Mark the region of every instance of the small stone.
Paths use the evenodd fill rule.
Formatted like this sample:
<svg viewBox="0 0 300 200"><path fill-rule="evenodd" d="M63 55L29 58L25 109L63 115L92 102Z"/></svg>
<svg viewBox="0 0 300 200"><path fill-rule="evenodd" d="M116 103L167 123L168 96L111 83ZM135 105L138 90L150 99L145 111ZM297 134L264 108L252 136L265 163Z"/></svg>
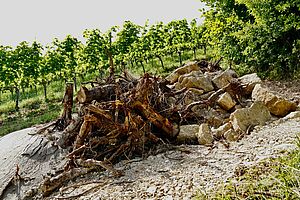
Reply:
<svg viewBox="0 0 300 200"><path fill-rule="evenodd" d="M202 95L205 91L202 89L193 88L189 88L189 92L190 91L197 95Z"/></svg>
<svg viewBox="0 0 300 200"><path fill-rule="evenodd" d="M229 122L225 124L216 129L213 130L213 133L214 137L215 137L219 139L223 137L225 132L232 128L232 124Z"/></svg>
<svg viewBox="0 0 300 200"><path fill-rule="evenodd" d="M232 129L227 130L224 134L224 138L225 136L226 140L231 141L236 141L238 140L240 136L237 132Z"/></svg>
<svg viewBox="0 0 300 200"><path fill-rule="evenodd" d="M153 194L156 192L157 188L156 186L150 186L147 190L148 193Z"/></svg>
<svg viewBox="0 0 300 200"><path fill-rule="evenodd" d="M228 111L229 110L233 108L236 104L236 102L234 101L229 93L226 92L222 94L219 98L217 102L223 109Z"/></svg>
<svg viewBox="0 0 300 200"><path fill-rule="evenodd" d="M198 66L197 62L192 62L188 63L182 67L181 67L177 69L169 75L166 79L170 81L171 83L172 84L176 82L177 82L178 79L181 75L189 73L193 71L200 71L200 67Z"/></svg>
<svg viewBox="0 0 300 200"><path fill-rule="evenodd" d="M198 131L197 136L199 144L204 145L212 145L214 140L209 126L208 124L204 123L199 126L199 133Z"/></svg>
<svg viewBox="0 0 300 200"><path fill-rule="evenodd" d="M191 73L183 75L183 76L179 78L179 82L181 85L182 86L188 88L194 88L203 90L206 92L212 91L214 88L211 81L208 77L203 75L203 74L195 72L191 72Z"/></svg>
<svg viewBox="0 0 300 200"><path fill-rule="evenodd" d="M193 125L184 125L180 126L180 131L176 139L179 143L185 143L189 144L197 142L197 137L196 135L199 131L199 125L195 124L191 124Z"/></svg>
<svg viewBox="0 0 300 200"><path fill-rule="evenodd" d="M262 80L260 79L256 73L251 73L253 74L248 74L243 76L238 79L241 83L242 84L245 86L244 90L245 94L250 95L252 92L256 84L258 84L262 83Z"/></svg>

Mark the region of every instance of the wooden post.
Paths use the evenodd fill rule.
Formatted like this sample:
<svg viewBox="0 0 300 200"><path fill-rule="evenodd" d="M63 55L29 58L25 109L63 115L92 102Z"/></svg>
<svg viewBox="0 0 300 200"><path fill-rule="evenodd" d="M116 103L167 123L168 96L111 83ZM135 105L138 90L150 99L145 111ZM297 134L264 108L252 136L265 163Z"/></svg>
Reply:
<svg viewBox="0 0 300 200"><path fill-rule="evenodd" d="M73 99L73 83L68 83L70 82L66 83L66 89L63 101L64 108L62 116L62 120L63 119L65 123L65 127L70 123L72 119L72 115Z"/></svg>

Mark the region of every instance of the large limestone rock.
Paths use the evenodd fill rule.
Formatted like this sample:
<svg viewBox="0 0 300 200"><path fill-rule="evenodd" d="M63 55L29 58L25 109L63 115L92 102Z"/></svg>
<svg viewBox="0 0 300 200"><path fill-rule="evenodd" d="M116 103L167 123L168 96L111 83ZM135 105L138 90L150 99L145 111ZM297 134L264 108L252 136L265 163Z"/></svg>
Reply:
<svg viewBox="0 0 300 200"><path fill-rule="evenodd" d="M297 106L296 103L289 101L280 96L273 93L267 89L261 86L261 84L257 84L254 88L252 94L252 99L263 102L267 107L272 114L280 117L284 117L285 116L289 113L296 110Z"/></svg>
<svg viewBox="0 0 300 200"><path fill-rule="evenodd" d="M175 83L181 75L189 73L193 71L199 71L200 69L200 68L197 63L198 62L192 62L188 63L182 67L181 67L177 69L173 72L167 77L165 78L171 82L171 84Z"/></svg>
<svg viewBox="0 0 300 200"><path fill-rule="evenodd" d="M212 79L212 81L215 85L216 87L220 89L224 87L228 84L230 83L230 82L233 78L237 78L238 76L235 71L231 70L232 69L228 69L226 70L220 74L216 76Z"/></svg>
<svg viewBox="0 0 300 200"><path fill-rule="evenodd" d="M0 145L1 149L0 154L0 199L25 199L26 193L35 187L35 188L43 181L45 176L50 172L54 170L63 170L63 167L68 161L66 157L67 152L64 150L57 147L57 145L53 145L52 141L40 134L36 134L37 128L29 128L11 133L0 138ZM19 172L22 178L26 178L26 182L21 181L16 192L16 186L13 181L16 173L17 164L20 170Z"/></svg>
<svg viewBox="0 0 300 200"><path fill-rule="evenodd" d="M256 84L258 84L262 83L262 81L258 76L256 73L251 73L253 74L248 74L241 77L239 79L241 83L242 84L246 86L244 89L245 93L248 95L250 95L252 92Z"/></svg>
<svg viewBox="0 0 300 200"><path fill-rule="evenodd" d="M249 126L263 125L272 118L268 109L263 103L259 102L254 102L250 108L245 108L239 109L234 112L230 115L230 119L234 130L239 133L245 133L247 130Z"/></svg>
<svg viewBox="0 0 300 200"><path fill-rule="evenodd" d="M199 126L199 131L196 135L198 139L199 144L204 145L212 145L214 140L212 134L211 130L208 124L204 123Z"/></svg>
<svg viewBox="0 0 300 200"><path fill-rule="evenodd" d="M178 81L182 87L191 88L201 89L205 91L206 92L212 91L214 88L210 79L206 76L201 73L197 72L191 72L191 73L183 75L181 76L183 77L179 77Z"/></svg>
<svg viewBox="0 0 300 200"><path fill-rule="evenodd" d="M234 101L229 93L226 92L222 94L217 101L217 102L220 106L221 107L225 110L227 111L233 108L236 104L236 102Z"/></svg>
<svg viewBox="0 0 300 200"><path fill-rule="evenodd" d="M191 124L193 125L184 125L180 126L180 131L176 139L178 143L185 144L192 144L197 143L197 137L196 135L199 131L199 125L195 124Z"/></svg>

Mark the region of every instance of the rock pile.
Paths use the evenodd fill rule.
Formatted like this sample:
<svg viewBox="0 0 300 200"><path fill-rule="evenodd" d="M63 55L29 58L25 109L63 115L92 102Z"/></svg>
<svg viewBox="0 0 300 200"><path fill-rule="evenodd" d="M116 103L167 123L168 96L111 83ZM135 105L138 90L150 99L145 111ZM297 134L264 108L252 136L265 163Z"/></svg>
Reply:
<svg viewBox="0 0 300 200"><path fill-rule="evenodd" d="M289 113L297 109L297 103L288 100L264 87L262 82L256 73L245 75L239 78L235 71L231 69L214 71L207 71L207 68L201 68L198 62L192 62L176 70L166 78L176 90L180 90L184 88L187 90L182 97L182 104L178 106L184 107L184 105L189 104L190 112L186 115L182 116L182 124L180 128L180 132L176 141L192 144L212 145L214 141L218 140L235 141L247 134L257 125L263 125L272 119L285 116ZM203 105L206 101L206 106Z"/></svg>

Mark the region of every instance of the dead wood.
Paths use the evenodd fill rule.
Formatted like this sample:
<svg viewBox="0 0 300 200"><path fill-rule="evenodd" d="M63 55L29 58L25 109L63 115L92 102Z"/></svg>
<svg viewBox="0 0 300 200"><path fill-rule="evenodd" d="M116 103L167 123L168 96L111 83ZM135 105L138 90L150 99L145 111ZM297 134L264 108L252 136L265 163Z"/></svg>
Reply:
<svg viewBox="0 0 300 200"><path fill-rule="evenodd" d="M71 170L65 171L60 174L56 176L51 178L47 177L43 182L40 188L41 191L44 197L46 197L50 195L53 191L62 186L65 182L73 179L79 176L84 175L94 169L92 168L72 168Z"/></svg>
<svg viewBox="0 0 300 200"><path fill-rule="evenodd" d="M116 85L114 84L110 84L106 85L95 87L89 90L84 86L81 86L79 91L77 94L77 99L81 104L86 103L91 103L93 100L98 101L105 101L114 100L115 96L115 89Z"/></svg>
<svg viewBox="0 0 300 200"><path fill-rule="evenodd" d="M64 110L63 108L63 113L61 118L64 119L65 123L65 127L69 124L72 119L72 115L73 99L73 83L67 83L66 86L66 90L65 95L63 100Z"/></svg>
<svg viewBox="0 0 300 200"><path fill-rule="evenodd" d="M155 126L163 131L166 137L172 139L176 137L178 135L179 131L179 126L176 124L171 123L169 120L158 113L154 111L154 109L150 106L146 104L142 104L140 101L136 101L135 103L134 101L133 108L134 108L141 112L142 116L148 120Z"/></svg>

